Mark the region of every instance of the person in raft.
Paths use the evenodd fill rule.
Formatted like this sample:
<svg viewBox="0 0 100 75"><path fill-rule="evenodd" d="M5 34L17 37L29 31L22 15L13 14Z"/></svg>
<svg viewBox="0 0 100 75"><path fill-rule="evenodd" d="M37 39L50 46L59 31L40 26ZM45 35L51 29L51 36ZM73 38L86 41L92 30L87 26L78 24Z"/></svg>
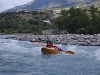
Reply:
<svg viewBox="0 0 100 75"><path fill-rule="evenodd" d="M46 47L50 48L53 47L58 50L61 51L63 51L61 49L56 46L52 45L54 44L48 39L50 38L47 38L46 43L47 43Z"/></svg>

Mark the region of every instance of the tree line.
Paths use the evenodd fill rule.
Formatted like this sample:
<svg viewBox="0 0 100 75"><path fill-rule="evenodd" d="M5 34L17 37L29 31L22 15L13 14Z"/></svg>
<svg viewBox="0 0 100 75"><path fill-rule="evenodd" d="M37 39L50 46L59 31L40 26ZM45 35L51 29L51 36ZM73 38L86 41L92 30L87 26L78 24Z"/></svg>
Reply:
<svg viewBox="0 0 100 75"><path fill-rule="evenodd" d="M35 10L37 11L24 12L26 11L14 12L0 13L0 33L8 33L6 34L11 33L9 34L14 33L29 33L38 34L42 34L41 31L47 29L58 29L59 31L64 30L66 30L68 33L73 34L95 34L100 33L100 13L99 8L98 8L93 5L91 6L89 6L91 7L87 9L77 8L72 7L68 10L61 10L60 16L58 18L54 19L51 18L51 16L53 12L51 11L46 11L42 12ZM53 25L51 25L43 21L46 20L50 20L52 24Z"/></svg>
<svg viewBox="0 0 100 75"><path fill-rule="evenodd" d="M58 27L59 30L66 30L70 33L75 34L95 34L100 33L100 12L98 8L93 5L87 10L88 9L83 9L71 7L68 11L66 10L62 10L61 12L61 16L55 20L55 23L54 23L56 27Z"/></svg>
<svg viewBox="0 0 100 75"><path fill-rule="evenodd" d="M47 20L47 17L51 16L47 14L49 13L44 12L46 11L41 12L37 11L33 10L35 11L31 11L25 12L26 11L12 12L0 13L0 33L12 34L13 33L30 33L37 34L41 34L41 31L49 27L46 26L46 23L44 21L46 18Z"/></svg>

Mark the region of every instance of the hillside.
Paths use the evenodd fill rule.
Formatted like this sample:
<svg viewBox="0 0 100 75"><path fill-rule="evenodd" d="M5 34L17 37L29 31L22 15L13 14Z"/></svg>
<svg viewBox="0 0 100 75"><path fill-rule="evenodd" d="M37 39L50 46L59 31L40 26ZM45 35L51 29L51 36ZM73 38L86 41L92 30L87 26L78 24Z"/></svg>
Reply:
<svg viewBox="0 0 100 75"><path fill-rule="evenodd" d="M61 11L60 15L54 11L50 10L41 10L27 11L11 12L1 13L0 16L0 33L29 33L38 34L42 34L41 31L44 30L52 29L56 29L59 31L54 31L53 34L59 34L60 31L63 32L62 30L69 32L67 33L78 34L76 33L81 34L95 34L100 33L100 13L99 8L98 8L93 5L91 6L90 7L88 11L88 9L76 8L72 7L68 10L61 10ZM48 31L44 32L45 33Z"/></svg>
<svg viewBox="0 0 100 75"><path fill-rule="evenodd" d="M47 19L47 20L51 20L50 19L52 15L52 11L31 11L29 12L21 11L19 12L12 12L0 13L0 33L32 33L37 34L37 33L41 34L41 32L39 31L46 29L47 29L50 24L48 24L45 22L43 21Z"/></svg>
<svg viewBox="0 0 100 75"><path fill-rule="evenodd" d="M32 10L43 9L47 9L45 10L49 9L60 8L66 8L74 6L79 7L85 7L85 8L93 4L97 7L100 7L100 0L42 0L44 1L40 0L36 0L32 1L26 4L19 6L13 8L6 11L13 11L26 10Z"/></svg>

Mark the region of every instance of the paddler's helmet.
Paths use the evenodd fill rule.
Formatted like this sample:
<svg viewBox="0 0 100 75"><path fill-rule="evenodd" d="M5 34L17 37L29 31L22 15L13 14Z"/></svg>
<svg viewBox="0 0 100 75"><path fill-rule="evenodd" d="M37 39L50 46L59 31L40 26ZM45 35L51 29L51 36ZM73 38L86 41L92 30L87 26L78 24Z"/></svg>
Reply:
<svg viewBox="0 0 100 75"><path fill-rule="evenodd" d="M46 43L52 43L48 37L46 40Z"/></svg>

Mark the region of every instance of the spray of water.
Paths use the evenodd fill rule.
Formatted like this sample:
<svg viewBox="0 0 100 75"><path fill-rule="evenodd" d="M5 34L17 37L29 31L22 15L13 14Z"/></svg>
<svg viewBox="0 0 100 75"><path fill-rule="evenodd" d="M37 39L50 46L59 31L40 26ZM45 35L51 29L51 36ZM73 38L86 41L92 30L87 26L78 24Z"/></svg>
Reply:
<svg viewBox="0 0 100 75"><path fill-rule="evenodd" d="M3 50L15 53L29 53L34 56L41 55L41 50L42 46L39 46L34 44L30 42L25 41L27 42L23 41L25 42L14 40L13 40L5 39L7 40L3 39L5 40L0 40L0 42L3 44L0 44L1 48L0 46L0 50ZM86 50L88 49L88 47L84 48L79 47L81 48L78 47L80 46L76 46L72 45L74 46L69 45L55 44L55 45L64 50L70 50L74 52L76 53L74 54L82 54L83 56L88 55L90 57L94 57L95 56L97 60L100 60L100 49L99 47L96 51L95 49L95 53L94 51L90 51Z"/></svg>
<svg viewBox="0 0 100 75"><path fill-rule="evenodd" d="M97 60L100 60L100 48L95 51L95 56Z"/></svg>

